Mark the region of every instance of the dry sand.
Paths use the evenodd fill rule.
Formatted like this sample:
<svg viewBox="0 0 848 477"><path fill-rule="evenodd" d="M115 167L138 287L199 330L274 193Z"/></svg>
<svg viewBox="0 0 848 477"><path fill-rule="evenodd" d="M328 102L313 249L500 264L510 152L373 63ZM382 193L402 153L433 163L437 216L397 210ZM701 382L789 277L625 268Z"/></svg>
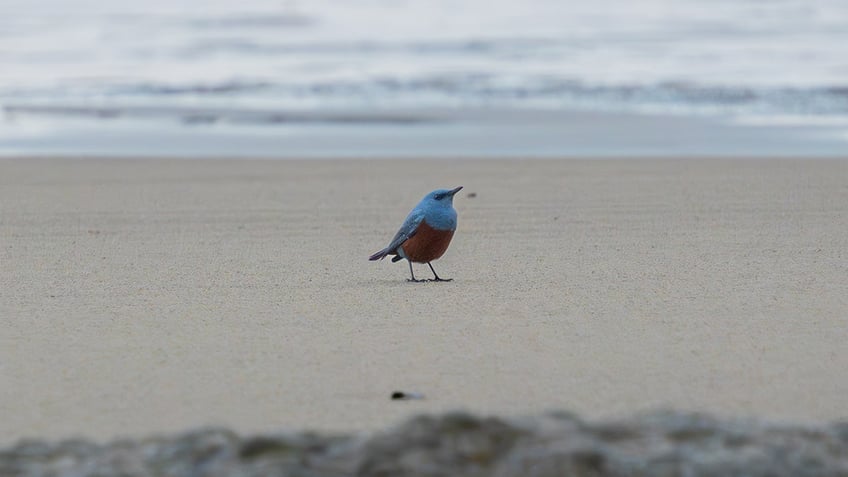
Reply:
<svg viewBox="0 0 848 477"><path fill-rule="evenodd" d="M0 160L0 440L7 443L25 436L56 438L77 434L98 439L174 431L202 425L226 425L244 433L293 428L350 430L379 428L414 413L458 409L515 416L562 408L593 416L611 416L661 407L790 420L826 420L848 417L848 161L803 160L389 161L35 160ZM410 208L430 189L465 185L455 201L460 225L451 247L435 268L454 283L407 284L407 264L369 263L366 257L386 244ZM423 401L393 402L387 398L394 389L425 393Z"/></svg>

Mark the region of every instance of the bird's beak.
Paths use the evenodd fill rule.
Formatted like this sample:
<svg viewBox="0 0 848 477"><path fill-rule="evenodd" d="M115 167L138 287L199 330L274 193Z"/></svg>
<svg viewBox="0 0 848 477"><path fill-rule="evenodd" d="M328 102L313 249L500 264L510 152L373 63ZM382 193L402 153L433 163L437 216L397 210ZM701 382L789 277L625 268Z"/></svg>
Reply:
<svg viewBox="0 0 848 477"><path fill-rule="evenodd" d="M463 188L463 186L459 186L454 189L452 189L449 193L450 196L453 196Z"/></svg>

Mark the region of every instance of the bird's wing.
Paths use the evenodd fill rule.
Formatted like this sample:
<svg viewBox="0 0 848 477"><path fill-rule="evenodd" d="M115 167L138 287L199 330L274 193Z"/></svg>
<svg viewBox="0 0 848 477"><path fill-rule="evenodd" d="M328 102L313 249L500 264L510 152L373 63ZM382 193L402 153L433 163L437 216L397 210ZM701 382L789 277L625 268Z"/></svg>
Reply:
<svg viewBox="0 0 848 477"><path fill-rule="evenodd" d="M424 217L424 212L415 208L408 216L390 243L385 250L392 252L415 234Z"/></svg>

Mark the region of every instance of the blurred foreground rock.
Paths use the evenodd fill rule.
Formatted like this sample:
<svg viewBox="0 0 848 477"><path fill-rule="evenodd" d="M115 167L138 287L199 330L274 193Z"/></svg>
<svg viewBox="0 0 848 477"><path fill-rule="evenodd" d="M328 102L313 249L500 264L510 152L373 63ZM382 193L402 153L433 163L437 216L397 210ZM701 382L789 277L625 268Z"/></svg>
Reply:
<svg viewBox="0 0 848 477"><path fill-rule="evenodd" d="M459 413L440 416L415 418L391 430L370 435L332 436L300 432L243 438L227 430L213 429L196 431L179 436L117 441L104 445L78 440L50 443L29 440L0 452L0 476L135 477L293 476L304 477L337 476L541 476L848 476L848 422L819 427L780 425L748 420L720 420L697 414L655 413L624 420L587 423L570 414L554 414L528 419L481 418Z"/></svg>

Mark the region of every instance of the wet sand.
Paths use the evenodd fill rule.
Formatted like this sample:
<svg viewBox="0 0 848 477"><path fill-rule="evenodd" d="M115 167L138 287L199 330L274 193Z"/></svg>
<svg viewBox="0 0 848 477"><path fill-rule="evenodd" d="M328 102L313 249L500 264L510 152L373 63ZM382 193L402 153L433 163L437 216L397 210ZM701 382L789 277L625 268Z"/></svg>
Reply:
<svg viewBox="0 0 848 477"><path fill-rule="evenodd" d="M615 416L659 407L781 420L822 421L848 417L848 352L848 160L706 160L394 161L82 160L0 160L0 440L6 444L24 437L57 438L80 435L96 439L179 431L203 425L224 425L244 433L282 429L365 430L380 428L413 414L458 409L515 416L565 408L589 416ZM433 266L453 283L407 284L407 264L369 263L366 257L386 244L410 208L430 189L465 185L455 201L460 225L449 251ZM393 402L387 398L395 390L424 393L425 400Z"/></svg>

